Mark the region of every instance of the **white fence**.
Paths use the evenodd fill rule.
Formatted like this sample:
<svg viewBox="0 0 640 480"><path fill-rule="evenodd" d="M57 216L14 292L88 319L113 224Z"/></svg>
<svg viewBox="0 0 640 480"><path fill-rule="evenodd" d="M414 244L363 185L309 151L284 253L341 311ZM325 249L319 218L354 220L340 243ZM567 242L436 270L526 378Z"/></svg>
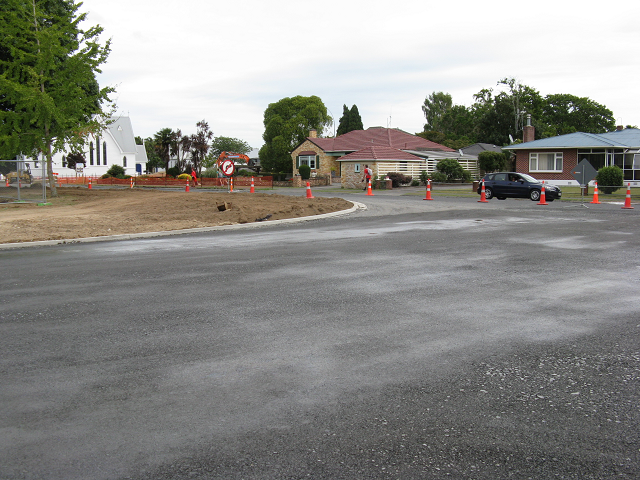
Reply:
<svg viewBox="0 0 640 480"><path fill-rule="evenodd" d="M399 173L409 176L415 179L419 179L421 172L426 170L429 175L436 172L436 165L442 158L435 159L426 159L420 162L377 162L377 171L373 174L380 175L384 175L390 172ZM480 173L477 160L473 159L458 158L457 160L463 169L469 171L474 179L479 177Z"/></svg>

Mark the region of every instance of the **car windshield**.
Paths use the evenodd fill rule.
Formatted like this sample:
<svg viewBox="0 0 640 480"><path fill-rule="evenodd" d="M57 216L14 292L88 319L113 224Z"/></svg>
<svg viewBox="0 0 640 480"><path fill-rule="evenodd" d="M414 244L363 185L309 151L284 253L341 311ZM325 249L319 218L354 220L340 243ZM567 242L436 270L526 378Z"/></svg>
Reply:
<svg viewBox="0 0 640 480"><path fill-rule="evenodd" d="M520 173L522 174L519 174L524 180L530 183L540 183L540 181L529 175Z"/></svg>

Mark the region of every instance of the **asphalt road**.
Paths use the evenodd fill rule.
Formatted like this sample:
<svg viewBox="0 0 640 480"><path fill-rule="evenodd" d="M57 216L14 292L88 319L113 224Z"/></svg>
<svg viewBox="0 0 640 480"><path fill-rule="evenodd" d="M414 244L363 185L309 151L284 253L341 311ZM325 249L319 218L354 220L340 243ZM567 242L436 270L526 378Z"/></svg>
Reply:
<svg viewBox="0 0 640 480"><path fill-rule="evenodd" d="M0 479L289 479L542 478L591 479L640 477L640 208L625 211L618 205L583 206L561 201L543 207L524 199L481 204L470 198L438 198L430 203L417 196L346 195L369 208L338 218L147 239L74 244L0 251Z"/></svg>

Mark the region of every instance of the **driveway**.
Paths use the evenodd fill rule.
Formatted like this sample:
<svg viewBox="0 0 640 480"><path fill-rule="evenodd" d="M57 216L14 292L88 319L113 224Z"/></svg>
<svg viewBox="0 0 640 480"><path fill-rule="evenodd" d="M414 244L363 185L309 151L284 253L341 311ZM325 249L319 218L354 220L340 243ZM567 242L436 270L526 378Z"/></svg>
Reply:
<svg viewBox="0 0 640 480"><path fill-rule="evenodd" d="M639 399L640 238L637 210L622 210L619 205L583 206L560 201L543 207L525 199L480 204L474 199L454 198L425 201L419 196L379 195L344 195L368 206L344 217L159 238L0 251L1 280L0 479L81 479L484 478L636 478L640 477Z"/></svg>

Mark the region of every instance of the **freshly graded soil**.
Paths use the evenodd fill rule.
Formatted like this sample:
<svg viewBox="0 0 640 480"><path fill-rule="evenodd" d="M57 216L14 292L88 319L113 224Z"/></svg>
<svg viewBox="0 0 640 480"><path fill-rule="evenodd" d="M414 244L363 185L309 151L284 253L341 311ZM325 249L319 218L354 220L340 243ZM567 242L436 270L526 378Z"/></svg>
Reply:
<svg viewBox="0 0 640 480"><path fill-rule="evenodd" d="M308 199L304 196L288 196L267 193L219 192L193 189L189 192L162 191L147 189L114 189L58 188L58 197L49 199L51 204L42 206L33 203L9 204L0 204L0 243L28 242L33 241L74 239L123 234L166 231L247 223L310 216L344 210L352 207L351 202L338 198L321 198ZM227 209L219 209L226 202Z"/></svg>

